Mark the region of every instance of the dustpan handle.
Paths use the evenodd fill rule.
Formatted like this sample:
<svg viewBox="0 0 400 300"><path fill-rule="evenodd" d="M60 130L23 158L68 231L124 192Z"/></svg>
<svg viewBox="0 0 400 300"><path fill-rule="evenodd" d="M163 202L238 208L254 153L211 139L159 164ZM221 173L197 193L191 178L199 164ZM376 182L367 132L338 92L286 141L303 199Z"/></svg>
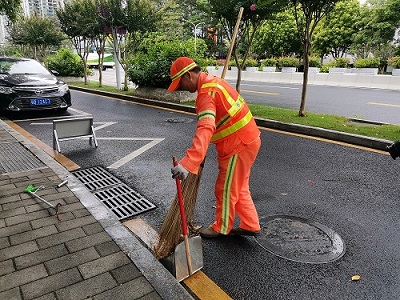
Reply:
<svg viewBox="0 0 400 300"><path fill-rule="evenodd" d="M176 182L178 198L180 212L181 216L182 232L184 236L187 236L188 235L187 228L187 224L184 206L183 199L181 184L180 180L177 176L176 178ZM178 162L174 156L173 158L173 166L177 166L178 164Z"/></svg>

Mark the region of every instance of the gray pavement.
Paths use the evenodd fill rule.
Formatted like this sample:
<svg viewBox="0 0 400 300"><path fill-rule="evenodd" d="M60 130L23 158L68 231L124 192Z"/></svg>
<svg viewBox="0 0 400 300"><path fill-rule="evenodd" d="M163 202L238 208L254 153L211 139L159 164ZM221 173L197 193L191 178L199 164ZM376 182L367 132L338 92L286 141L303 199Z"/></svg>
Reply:
<svg viewBox="0 0 400 300"><path fill-rule="evenodd" d="M139 240L111 214L106 209L87 189L64 168L49 156L13 129L0 119L0 299L173 299L193 299L190 295ZM60 202L59 218L48 211L46 204L37 200L24 191L29 185L45 187L36 193L55 207ZM69 183L58 188L57 185L67 179Z"/></svg>

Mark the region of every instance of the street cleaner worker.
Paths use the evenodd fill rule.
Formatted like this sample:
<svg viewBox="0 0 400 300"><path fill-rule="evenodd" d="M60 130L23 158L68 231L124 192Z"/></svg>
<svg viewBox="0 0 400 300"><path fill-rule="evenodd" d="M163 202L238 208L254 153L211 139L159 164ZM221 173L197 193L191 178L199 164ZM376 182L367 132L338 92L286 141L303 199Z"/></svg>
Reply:
<svg viewBox="0 0 400 300"><path fill-rule="evenodd" d="M167 90L172 92L178 89L193 93L197 91L197 96L195 105L197 117L197 127L192 142L191 148L186 151L186 155L180 160L178 165L171 169L173 178L185 179L189 172L197 174L200 165L204 160L210 142L216 145L219 171L215 185L216 209L216 221L207 228L200 231L200 235L205 238L212 238L224 235L244 235L255 236L260 234L259 218L249 190L249 180L251 169L261 145L260 132L250 111L244 100L236 90L221 78L202 72L200 67L189 57L180 57L171 64L170 75L172 82ZM240 220L239 228L233 228L236 213Z"/></svg>

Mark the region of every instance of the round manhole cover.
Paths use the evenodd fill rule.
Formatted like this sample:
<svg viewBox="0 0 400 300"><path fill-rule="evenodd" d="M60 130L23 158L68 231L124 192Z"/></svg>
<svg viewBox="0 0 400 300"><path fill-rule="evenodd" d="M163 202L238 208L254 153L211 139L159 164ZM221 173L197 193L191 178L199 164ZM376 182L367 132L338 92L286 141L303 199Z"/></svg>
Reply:
<svg viewBox="0 0 400 300"><path fill-rule="evenodd" d="M334 261L343 256L345 252L345 244L341 237L331 229L323 225L316 222L298 217L282 215L276 215L259 219L262 226L260 235L256 237L257 243L266 250L279 257L298 262L307 263L326 263Z"/></svg>

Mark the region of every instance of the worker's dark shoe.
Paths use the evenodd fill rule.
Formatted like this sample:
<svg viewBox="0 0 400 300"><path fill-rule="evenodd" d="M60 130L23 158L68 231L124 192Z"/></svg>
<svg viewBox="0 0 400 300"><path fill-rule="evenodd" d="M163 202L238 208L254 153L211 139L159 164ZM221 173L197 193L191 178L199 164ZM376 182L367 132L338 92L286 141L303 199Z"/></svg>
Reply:
<svg viewBox="0 0 400 300"><path fill-rule="evenodd" d="M200 231L200 236L204 238L215 238L223 235L217 232L211 227L211 226L207 228Z"/></svg>
<svg viewBox="0 0 400 300"><path fill-rule="evenodd" d="M245 230L241 228L237 227L239 228L234 228L230 231L230 235L247 236L256 236L260 235L261 231L260 230L256 231L251 231Z"/></svg>

